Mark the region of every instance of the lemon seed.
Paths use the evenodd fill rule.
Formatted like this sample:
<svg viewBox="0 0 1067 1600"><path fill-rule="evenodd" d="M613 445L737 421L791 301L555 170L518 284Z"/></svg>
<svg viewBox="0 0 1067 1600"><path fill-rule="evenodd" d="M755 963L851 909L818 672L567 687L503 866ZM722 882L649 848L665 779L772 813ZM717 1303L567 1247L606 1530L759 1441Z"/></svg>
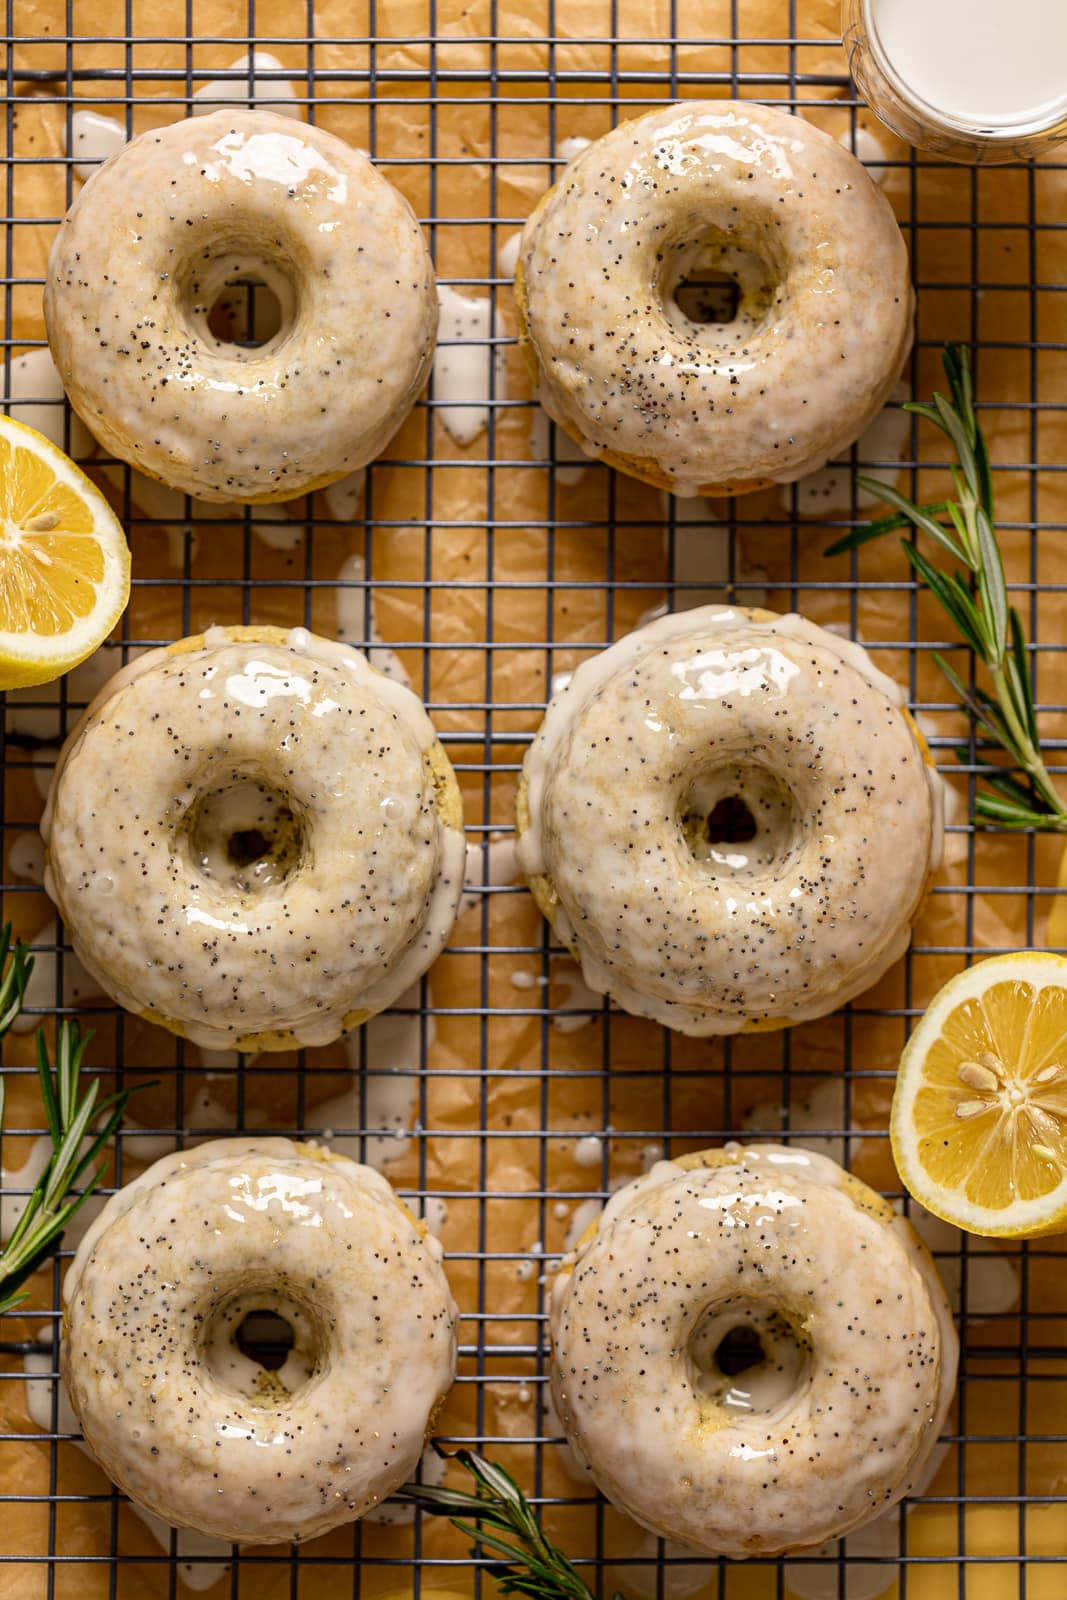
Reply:
<svg viewBox="0 0 1067 1600"><path fill-rule="evenodd" d="M969 1100L958 1103L955 1109L956 1118L969 1119L976 1116L989 1109L988 1103L981 1100Z"/></svg>
<svg viewBox="0 0 1067 1600"><path fill-rule="evenodd" d="M975 1089L993 1092L999 1087L999 1077L986 1065L977 1061L964 1061L958 1069L958 1075L962 1082Z"/></svg>

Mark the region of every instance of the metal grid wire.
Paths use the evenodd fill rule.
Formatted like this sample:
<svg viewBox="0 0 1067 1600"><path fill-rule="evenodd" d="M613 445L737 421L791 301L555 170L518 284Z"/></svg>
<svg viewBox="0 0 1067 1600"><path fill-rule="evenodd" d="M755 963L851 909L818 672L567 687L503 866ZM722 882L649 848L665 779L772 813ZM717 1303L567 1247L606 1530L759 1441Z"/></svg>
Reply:
<svg viewBox="0 0 1067 1600"><path fill-rule="evenodd" d="M453 755L465 792L477 906L405 1018L419 1049L393 1076L412 1085L414 1130L394 1180L406 1196L448 1204L445 1244L462 1309L460 1380L445 1420L448 1441L476 1442L514 1468L595 1590L754 1597L795 1592L796 1570L780 1560L736 1567L626 1540L611 1512L560 1470L561 1446L546 1404L544 1256L556 1255L573 1209L639 1169L643 1152L701 1147L738 1132L751 1105L780 1106L785 1134L815 1138L893 1192L884 1130L895 1052L939 980L979 950L1034 943L1047 902L1034 884L1054 882L1054 861L1035 840L976 836L963 821L982 751L955 766L960 730L928 655L949 645L899 567L867 588L860 563L825 564L826 527L845 528L864 514L856 501L811 534L793 499L731 502L699 514L696 529L726 553L715 579L691 569L692 519L595 466L580 500L564 489L551 430L545 455L528 446L531 403L513 377L507 284L496 254L562 159L557 142L671 97L732 94L775 101L818 119L825 101L854 128L859 107L829 39L837 6L799 0L668 0L658 9L549 0L516 14L489 0L443 32L441 0L427 0L420 34L411 34L412 8L369 0L340 26L326 0L299 7L303 36L273 31L284 6L218 7L206 32L194 0L179 8L128 3L109 15L68 0L45 30L46 7L7 2L5 356L39 344L20 319L42 279L21 264L19 229L48 232L76 188L71 156L19 142L29 101L45 97L66 125L81 102L127 122L148 95L163 119L184 114L197 86L220 75L218 51L277 50L309 121L354 111L368 151L417 204L444 283L495 302L487 430L472 448L457 449L441 426L433 390L368 480L352 546L366 563L342 585L362 606L362 641L370 640L372 605L393 605L407 632L389 632ZM959 872L934 890L946 914L921 935L885 1004L862 1000L825 1028L700 1048L578 998L560 1029L559 955L516 884L496 881L490 850L509 833L514 779L553 674L632 625L649 605L686 605L722 589L864 628L869 597L900 620L875 634L932 730L934 746L961 793L952 828ZM956 1234L939 1242L939 1263L957 1285L964 1360L945 1461L927 1500L877 1547L855 1542L809 1561L829 1596L897 1584L900 1596L1062 1596L1067 1578L1067 1481L1057 1464L1067 1446L1066 1298L1054 1243L997 1251L1018 1277L1018 1297L993 1305L977 1279L990 1257ZM1041 576L1040 561L1065 524L1038 474L1063 411L1051 388L1065 344L1049 333L1049 308L1063 288L1043 263L1063 232L1064 165L1046 161L989 175L918 159L898 147L885 162L914 263L921 308L913 383L928 387L944 336L973 339L991 423L1005 426L1012 586L1027 622L1054 764L1064 731L1056 599L1067 587ZM50 1427L10 1421L1 1397L22 1385L24 1355L49 1356L39 1330L55 1317L58 1265L40 1308L1 1345L0 1454L40 1441L23 1478L0 1477L6 1516L35 1511L14 1542L0 1538L0 1594L180 1594L192 1555L142 1539L103 1480L76 1479L54 1389ZM120 648L164 642L209 620L322 623L338 594L336 526L317 501L288 509L300 537L288 552L263 545L251 514L225 524L186 504L175 571L157 564L168 516L148 514L127 469L114 478L134 551L134 596ZM361 1524L300 1551L234 1553L213 1594L323 1596L481 1588L488 1561L422 1518L399 1532ZM35 933L49 917L38 887L11 866L10 844L36 824L38 784L81 704L69 681L21 707L56 718L56 729L32 737L9 714L4 749L5 914ZM98 1058L130 1078L162 1078L153 1131L181 1143L200 1132L197 1052L97 1006ZM307 1108L336 1090L342 1068L306 1058L216 1066L237 1126L281 1133L308 1126ZM34 994L43 1019L77 1005L63 927L35 943L54 963L54 992ZM366 1032L354 1136L368 1154L393 1130L366 1117L374 1035ZM54 216L26 212L27 178L44 166L63 180ZM994 405L1003 360L1026 374L1022 397ZM568 1152L582 1133L602 1137L594 1169L576 1168ZM911 429L903 482L919 486L919 439ZM517 144L510 131L518 108L539 137ZM666 521L661 563L644 561L655 527ZM842 1086L829 1101L810 1095L825 1080ZM746 557L748 537L761 540L757 572ZM93 1538L68 1531L95 1516ZM114 1182L130 1163L120 1140ZM23 1120L8 1137L42 1132Z"/></svg>

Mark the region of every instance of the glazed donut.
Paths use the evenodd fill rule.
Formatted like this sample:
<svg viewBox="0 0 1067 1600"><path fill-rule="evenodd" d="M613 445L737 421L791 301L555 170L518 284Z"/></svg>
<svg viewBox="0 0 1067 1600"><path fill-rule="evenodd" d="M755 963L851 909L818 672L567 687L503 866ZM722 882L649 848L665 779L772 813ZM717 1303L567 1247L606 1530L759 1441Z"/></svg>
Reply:
<svg viewBox="0 0 1067 1600"><path fill-rule="evenodd" d="M106 683L71 733L56 765L41 826L46 852L45 887L64 918L80 961L118 1003L209 1049L274 1050L329 1042L396 1001L440 953L457 912L465 863L461 801L455 777L423 707L409 689L375 671L359 651L298 629L220 627L140 657Z"/></svg>
<svg viewBox="0 0 1067 1600"><path fill-rule="evenodd" d="M171 1524L237 1543L298 1542L364 1515L411 1475L454 1375L456 1311L442 1267L440 1248L372 1168L283 1138L219 1140L165 1157L110 1198L83 1238L65 1280L61 1371L88 1444L109 1476L133 1499ZM268 1309L287 1321L295 1339L281 1370L269 1371L241 1350L238 1335L248 1314Z"/></svg>
<svg viewBox="0 0 1067 1600"><path fill-rule="evenodd" d="M542 911L581 964L587 984L630 1011L692 1035L726 1034L755 1027L783 1026L826 1014L875 983L903 953L942 846L941 784L897 685L875 668L862 648L801 618L719 605L659 618L582 664L552 700L526 757L518 801L518 858Z"/></svg>
<svg viewBox="0 0 1067 1600"><path fill-rule="evenodd" d="M256 502L291 499L362 467L380 453L407 415L427 375L435 344L438 310L433 271L420 229L408 203L361 154L333 135L272 112L227 109L144 133L117 152L86 183L56 235L48 261L44 306L51 353L74 408L106 450L143 472L202 500ZM263 282L278 301L280 327L259 347L228 343L211 329L212 314L228 288L246 281Z"/></svg>
<svg viewBox="0 0 1067 1600"><path fill-rule="evenodd" d="M906 248L890 207L858 161L830 137L796 116L745 101L687 102L655 109L605 135L578 154L536 208L523 230L515 278L520 337L541 405L591 456L681 496L743 492L804 476L853 443L886 401L911 347L913 307ZM739 300L732 320L693 320L678 302L680 288L718 278L734 282Z"/></svg>
<svg viewBox="0 0 1067 1600"><path fill-rule="evenodd" d="M826 1157L772 1145L732 1146L660 1163L615 1194L556 1276L550 1312L553 1398L569 1441L608 1499L654 1533L706 1553L737 1558L774 1555L816 1545L859 1528L924 1482L954 1389L958 1348L945 1294L932 1262L909 1224L881 1198ZM746 1371L720 1365L717 1352L740 1329L755 1360Z"/></svg>

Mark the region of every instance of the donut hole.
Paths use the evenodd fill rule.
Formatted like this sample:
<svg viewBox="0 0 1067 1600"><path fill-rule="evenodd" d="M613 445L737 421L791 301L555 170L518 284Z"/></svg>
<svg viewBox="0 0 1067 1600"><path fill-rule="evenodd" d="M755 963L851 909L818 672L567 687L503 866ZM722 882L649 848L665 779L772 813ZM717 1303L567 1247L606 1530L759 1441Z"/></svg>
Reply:
<svg viewBox="0 0 1067 1600"><path fill-rule="evenodd" d="M761 1364L766 1357L759 1331L749 1324L743 1323L727 1331L716 1348L713 1359L718 1370L726 1376L736 1377L753 1367Z"/></svg>
<svg viewBox="0 0 1067 1600"><path fill-rule="evenodd" d="M238 345L243 348L258 349L273 340L281 330L283 317L281 302L270 284L255 276L248 275L232 279L222 286L207 315L208 326L217 343Z"/></svg>
<svg viewBox="0 0 1067 1600"><path fill-rule="evenodd" d="M287 337L296 320L297 300L291 265L279 248L275 254L265 249L260 241L252 244L219 241L200 250L178 275L179 296L192 337L201 345L230 359L257 360L267 351L275 351Z"/></svg>
<svg viewBox="0 0 1067 1600"><path fill-rule="evenodd" d="M747 843L754 839L758 830L757 822L744 798L740 795L726 795L716 801L706 820L705 829L709 843L714 844Z"/></svg>
<svg viewBox="0 0 1067 1600"><path fill-rule="evenodd" d="M682 799L679 822L684 842L692 857L718 873L767 874L785 866L796 847L799 828L795 799L789 787L770 769L755 763L735 763L699 772Z"/></svg>
<svg viewBox="0 0 1067 1600"><path fill-rule="evenodd" d="M283 1368L295 1343L295 1332L290 1322L276 1311L266 1308L248 1312L234 1332L234 1342L238 1350L249 1359L268 1371L276 1371Z"/></svg>
<svg viewBox="0 0 1067 1600"><path fill-rule="evenodd" d="M304 822L291 799L261 780L237 777L231 782L200 795L189 812L185 828L193 861L200 876L247 895L287 881L304 857L306 843Z"/></svg>
<svg viewBox="0 0 1067 1600"><path fill-rule="evenodd" d="M738 1297L709 1308L697 1320L689 1336L686 1349L691 1387L701 1400L733 1411L768 1412L798 1392L810 1375L811 1346L781 1309L765 1302Z"/></svg>
<svg viewBox="0 0 1067 1600"><path fill-rule="evenodd" d="M271 850L271 838L257 827L236 830L226 839L225 844L228 859L238 867L254 866L268 856Z"/></svg>
<svg viewBox="0 0 1067 1600"><path fill-rule="evenodd" d="M676 284L673 291L673 299L678 309L687 320L694 323L726 325L735 321L742 297L742 288L736 278L710 267L702 269L698 267Z"/></svg>
<svg viewBox="0 0 1067 1600"><path fill-rule="evenodd" d="M762 325L779 292L778 274L773 263L759 252L738 243L723 230L711 230L692 240L684 240L664 248L659 259L658 282L664 313L677 331L688 337L715 336L717 330L727 330L731 342Z"/></svg>
<svg viewBox="0 0 1067 1600"><path fill-rule="evenodd" d="M202 1336L201 1361L214 1380L223 1389L255 1404L283 1403L310 1383L322 1368L326 1337L313 1308L284 1286L262 1283L241 1289L225 1298L206 1319Z"/></svg>

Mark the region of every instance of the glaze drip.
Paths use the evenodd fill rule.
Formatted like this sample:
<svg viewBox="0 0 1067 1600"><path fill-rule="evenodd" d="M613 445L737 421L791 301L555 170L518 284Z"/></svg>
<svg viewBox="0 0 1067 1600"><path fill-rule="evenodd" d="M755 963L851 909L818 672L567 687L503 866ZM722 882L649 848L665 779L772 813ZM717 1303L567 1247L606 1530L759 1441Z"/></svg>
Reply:
<svg viewBox="0 0 1067 1600"><path fill-rule="evenodd" d="M781 1146L730 1146L661 1163L617 1192L563 1263L554 1283L550 1310L553 1399L569 1443L611 1501L653 1532L704 1553L741 1558L804 1548L863 1526L922 1482L954 1389L957 1345L943 1289L919 1240L886 1202L825 1157Z"/></svg>
<svg viewBox="0 0 1067 1600"><path fill-rule="evenodd" d="M649 111L580 151L533 213L523 232L515 278L520 331L543 408L591 455L682 497L750 489L811 473L857 438L887 399L911 345L913 300L905 246L890 207L854 156L801 118L744 102L686 102ZM721 290L733 285L733 304L724 312Z"/></svg>
<svg viewBox="0 0 1067 1600"><path fill-rule="evenodd" d="M407 687L371 669L362 653L305 631L220 629L139 658L105 685L70 736L57 766L41 827L47 853L46 888L66 917L78 957L106 991L133 1012L148 1013L205 1048L276 1049L324 1043L394 1001L417 980L444 946L462 894L464 855L460 801L453 775L422 705Z"/></svg>
<svg viewBox="0 0 1067 1600"><path fill-rule="evenodd" d="M519 809L519 859L547 916L581 962L585 982L631 1011L695 1035L731 1033L753 1023L782 1025L825 1014L872 985L902 954L940 852L943 829L941 784L895 684L876 669L861 648L797 617L713 605L653 621L582 664L552 700L526 759Z"/></svg>

